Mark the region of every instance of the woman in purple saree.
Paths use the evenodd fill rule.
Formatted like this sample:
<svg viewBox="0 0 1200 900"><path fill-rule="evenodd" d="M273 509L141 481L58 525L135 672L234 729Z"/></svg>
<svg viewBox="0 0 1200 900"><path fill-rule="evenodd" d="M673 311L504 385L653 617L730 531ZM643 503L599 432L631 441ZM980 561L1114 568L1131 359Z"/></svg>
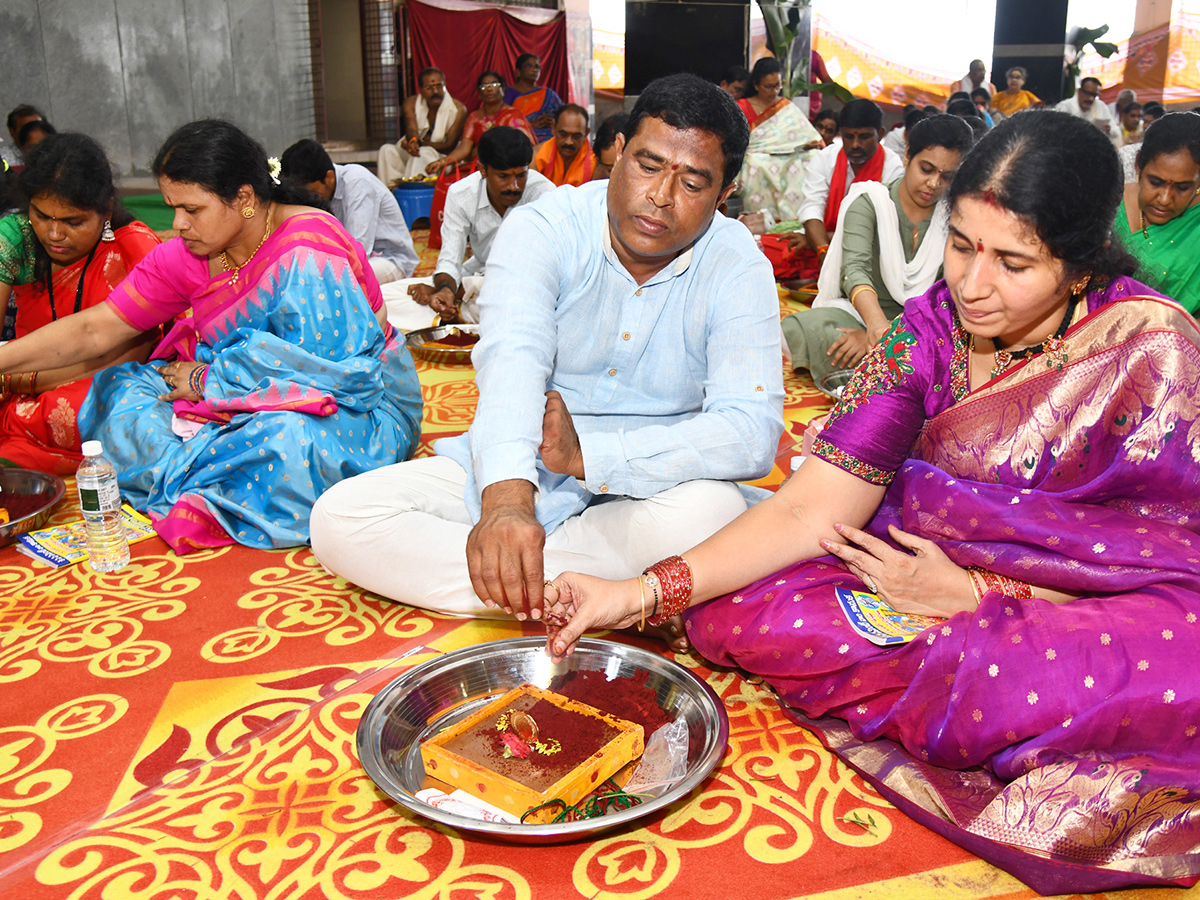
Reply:
<svg viewBox="0 0 1200 900"><path fill-rule="evenodd" d="M1104 137L1073 117L1041 111L1014 117L990 132L964 161L952 186L944 280L913 301L862 363L807 462L779 492L700 546L652 568L640 579L614 584L567 573L547 589L551 652L567 653L585 628L636 625L645 605L660 616L682 610L691 644L708 660L761 675L777 692L781 703L905 812L1046 893L1093 891L1133 884L1194 884L1200 875L1200 692L1193 659L1200 626L1200 332L1182 309L1127 276L1131 262L1108 232L1122 190L1118 158ZM833 594L838 585L873 590L896 609L943 619L906 645L880 648L853 632Z"/></svg>

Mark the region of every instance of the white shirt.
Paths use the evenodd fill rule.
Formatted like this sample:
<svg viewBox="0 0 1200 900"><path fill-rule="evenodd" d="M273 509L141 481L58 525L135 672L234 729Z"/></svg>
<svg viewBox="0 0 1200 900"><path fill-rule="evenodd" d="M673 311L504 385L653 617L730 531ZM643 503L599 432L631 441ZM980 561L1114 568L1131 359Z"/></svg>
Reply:
<svg viewBox="0 0 1200 900"><path fill-rule="evenodd" d="M368 257L379 256L389 259L403 272L403 277L408 278L417 266L419 258L395 196L377 177L364 167L356 164L342 165L334 164L336 184L330 203L330 210L355 240L362 244Z"/></svg>
<svg viewBox="0 0 1200 900"><path fill-rule="evenodd" d="M799 210L798 219L802 222L814 219L824 220L830 185L838 155L842 148L839 144L834 144L818 152L805 168L803 191L804 198ZM885 155L883 169L880 181L887 185L904 174L904 165L901 157L884 145L882 149ZM853 166L849 166L846 182L846 194L851 188Z"/></svg>
<svg viewBox="0 0 1200 900"><path fill-rule="evenodd" d="M1073 96L1057 103L1054 109L1065 112L1090 122L1099 128L1111 138L1118 127L1112 118L1107 105L1101 102L1097 98L1086 112L1082 110L1078 102L1077 95Z"/></svg>
<svg viewBox="0 0 1200 900"><path fill-rule="evenodd" d="M503 218L492 205L487 194L487 186L481 173L475 172L450 186L446 196L442 229L442 246L434 272L449 274L460 285L464 275L475 275L483 273L494 238ZM514 208L529 204L544 194L555 189L554 183L530 167L523 195ZM469 242L473 256L464 263L463 259Z"/></svg>
<svg viewBox="0 0 1200 900"><path fill-rule="evenodd" d="M906 130L903 126L889 130L882 141L883 146L895 153L902 159L907 150Z"/></svg>
<svg viewBox="0 0 1200 900"><path fill-rule="evenodd" d="M957 87L957 91L963 91L969 94L976 88L969 74L961 79ZM985 89L989 92L989 96L994 96L996 91L996 87L990 80L985 77L984 81L978 86Z"/></svg>

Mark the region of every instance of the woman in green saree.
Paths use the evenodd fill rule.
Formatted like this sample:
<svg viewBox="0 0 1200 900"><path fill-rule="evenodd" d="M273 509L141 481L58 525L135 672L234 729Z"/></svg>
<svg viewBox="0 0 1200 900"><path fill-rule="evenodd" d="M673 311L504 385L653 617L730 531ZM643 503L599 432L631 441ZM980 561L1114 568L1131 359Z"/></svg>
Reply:
<svg viewBox="0 0 1200 900"><path fill-rule="evenodd" d="M1138 278L1167 295L1176 299L1195 317L1200 313L1200 116L1190 113L1177 113L1163 116L1148 128L1136 158L1138 181L1126 186L1125 203L1117 214L1114 231L1139 262Z"/></svg>

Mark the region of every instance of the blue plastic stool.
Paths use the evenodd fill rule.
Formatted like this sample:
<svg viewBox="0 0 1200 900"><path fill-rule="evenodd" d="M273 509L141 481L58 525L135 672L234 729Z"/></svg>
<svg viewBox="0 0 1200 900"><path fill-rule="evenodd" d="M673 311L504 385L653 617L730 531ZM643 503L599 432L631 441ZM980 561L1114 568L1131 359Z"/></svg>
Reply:
<svg viewBox="0 0 1200 900"><path fill-rule="evenodd" d="M407 226L411 228L416 220L422 218L429 218L435 189L433 185L416 187L397 187L391 190L399 205Z"/></svg>

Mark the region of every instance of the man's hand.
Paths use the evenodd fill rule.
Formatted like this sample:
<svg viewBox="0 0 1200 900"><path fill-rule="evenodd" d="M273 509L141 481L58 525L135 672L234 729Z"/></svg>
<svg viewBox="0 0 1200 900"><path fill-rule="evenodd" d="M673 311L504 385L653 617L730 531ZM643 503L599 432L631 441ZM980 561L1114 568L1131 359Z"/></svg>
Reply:
<svg viewBox="0 0 1200 900"><path fill-rule="evenodd" d="M585 478L584 461L579 439L570 414L560 393L554 390L546 392L547 401L543 421L543 439L539 449L543 463L550 472L575 476L582 483Z"/></svg>
<svg viewBox="0 0 1200 900"><path fill-rule="evenodd" d="M407 292L412 300L421 305L430 306L436 290L433 286L425 284L415 284L408 287Z"/></svg>
<svg viewBox="0 0 1200 900"><path fill-rule="evenodd" d="M468 537L466 550L469 573L474 590L486 607L500 606L522 620L528 617L541 619L544 593L543 556L545 532L534 514L534 484L523 479L513 479L489 485L482 493L482 512L480 520Z"/></svg>

